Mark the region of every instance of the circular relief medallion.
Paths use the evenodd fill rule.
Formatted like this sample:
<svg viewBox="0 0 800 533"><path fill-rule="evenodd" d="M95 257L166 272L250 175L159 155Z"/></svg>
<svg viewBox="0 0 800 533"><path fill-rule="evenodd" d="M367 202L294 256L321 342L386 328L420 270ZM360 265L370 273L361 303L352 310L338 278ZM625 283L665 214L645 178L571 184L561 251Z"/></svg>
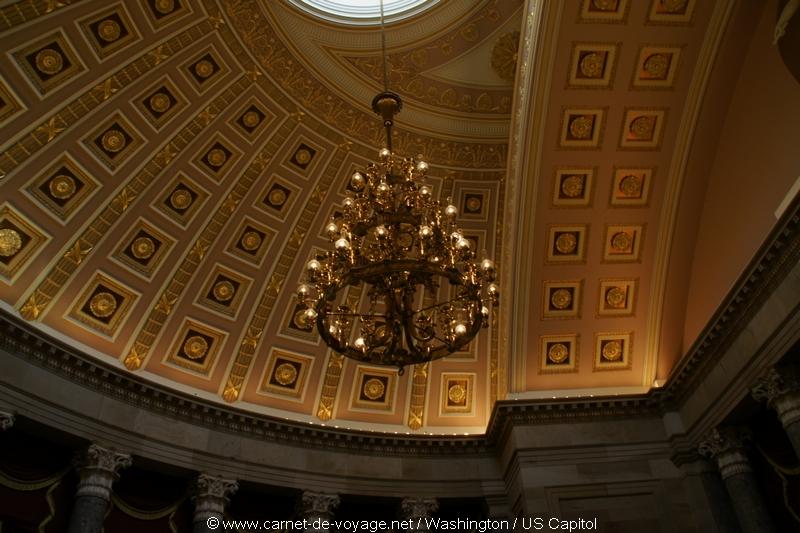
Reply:
<svg viewBox="0 0 800 533"><path fill-rule="evenodd" d="M287 198L286 192L282 189L276 188L269 192L268 199L270 205L277 207L282 206L286 202Z"/></svg>
<svg viewBox="0 0 800 533"><path fill-rule="evenodd" d="M376 378L371 378L365 382L363 389L364 395L369 399L375 401L380 399L384 395L385 389L384 383L380 380Z"/></svg>
<svg viewBox="0 0 800 533"><path fill-rule="evenodd" d="M669 65L669 59L665 54L655 53L647 57L644 62L643 67L644 71L652 78L665 79Z"/></svg>
<svg viewBox="0 0 800 533"><path fill-rule="evenodd" d="M590 139L592 134L593 124L594 122L592 117L583 115L575 118L569 123L569 132L574 139Z"/></svg>
<svg viewBox="0 0 800 533"><path fill-rule="evenodd" d="M242 247L246 250L251 252L257 250L260 246L262 242L262 237L257 232L253 231L247 231L242 237L240 242Z"/></svg>
<svg viewBox="0 0 800 533"><path fill-rule="evenodd" d="M173 11L175 8L174 0L155 0L155 10L162 14L167 14Z"/></svg>
<svg viewBox="0 0 800 533"><path fill-rule="evenodd" d="M548 359L552 362L558 364L562 363L567 360L569 354L569 350L566 344L562 343L557 343L550 345L547 355Z"/></svg>
<svg viewBox="0 0 800 533"><path fill-rule="evenodd" d="M109 152L114 153L120 152L125 146L127 142L124 134L120 131L116 129L110 129L104 133L101 139L101 142L103 149Z"/></svg>
<svg viewBox="0 0 800 533"><path fill-rule="evenodd" d="M225 151L219 148L213 148L207 153L206 158L209 164L215 167L221 167L225 163L227 159L227 155Z"/></svg>
<svg viewBox="0 0 800 533"><path fill-rule="evenodd" d="M97 28L97 34L104 42L112 42L120 38L121 32L121 27L117 22L111 19L101 21Z"/></svg>
<svg viewBox="0 0 800 533"><path fill-rule="evenodd" d="M616 308L624 308L626 302L627 296L627 292L624 288L620 287L612 287L607 290L605 297L606 302L609 307Z"/></svg>
<svg viewBox="0 0 800 533"><path fill-rule="evenodd" d="M89 305L90 310L93 315L98 318L108 318L117 310L117 301L111 293L103 291L96 294L91 298Z"/></svg>
<svg viewBox="0 0 800 533"><path fill-rule="evenodd" d="M212 293L217 300L221 302L225 302L230 301L233 297L235 293L235 287L230 281L224 280L216 283L212 289Z"/></svg>
<svg viewBox="0 0 800 533"><path fill-rule="evenodd" d="M304 310L299 310L294 313L293 318L293 323L295 327L301 330L310 330L312 327L307 318Z"/></svg>
<svg viewBox="0 0 800 533"><path fill-rule="evenodd" d="M466 210L472 212L476 212L480 211L482 206L482 202L480 198L476 197L469 197L466 202Z"/></svg>
<svg viewBox="0 0 800 533"><path fill-rule="evenodd" d="M579 68L582 75L587 78L602 78L605 63L605 59L604 55L593 52L582 57L579 63Z"/></svg>
<svg viewBox="0 0 800 533"><path fill-rule="evenodd" d="M555 246L557 251L562 254L571 254L576 251L577 241L576 236L572 233L561 233L556 239Z"/></svg>
<svg viewBox="0 0 800 533"><path fill-rule="evenodd" d="M666 11L671 13L682 12L685 8L689 0L660 0L661 4Z"/></svg>
<svg viewBox="0 0 800 533"><path fill-rule="evenodd" d="M592 0L592 5L597 9L603 11L614 11L617 6L617 0Z"/></svg>
<svg viewBox="0 0 800 533"><path fill-rule="evenodd" d="M629 251L632 243L631 237L627 233L623 232L619 232L614 234L611 240L611 247L616 251Z"/></svg>
<svg viewBox="0 0 800 533"><path fill-rule="evenodd" d="M561 184L561 190L565 197L576 198L582 196L584 189L584 178L579 175L570 175L563 178Z"/></svg>
<svg viewBox="0 0 800 533"><path fill-rule="evenodd" d="M164 113L171 107L172 103L170 97L166 93L162 92L158 92L150 97L149 101L149 105L152 110L158 113Z"/></svg>
<svg viewBox="0 0 800 533"><path fill-rule="evenodd" d="M559 309L565 309L570 307L572 302L572 294L569 290L561 288L556 290L552 292L551 297L551 303L554 308Z"/></svg>
<svg viewBox="0 0 800 533"><path fill-rule="evenodd" d="M631 134L637 138L647 140L652 139L655 122L655 118L651 116L642 116L636 118L630 123L629 130Z"/></svg>
<svg viewBox="0 0 800 533"><path fill-rule="evenodd" d="M36 69L46 75L54 75L58 73L62 70L64 65L63 56L56 50L49 48L45 48L36 54L35 59Z"/></svg>
<svg viewBox="0 0 800 533"><path fill-rule="evenodd" d="M642 190L642 181L637 175L626 175L619 181L619 189L625 196L634 197L640 197Z"/></svg>
<svg viewBox="0 0 800 533"><path fill-rule="evenodd" d="M514 31L501 35L496 41L491 54L491 66L498 76L507 81L513 82L515 77L520 35L519 31Z"/></svg>
<svg viewBox="0 0 800 533"><path fill-rule="evenodd" d="M297 378L297 370L294 365L287 363L283 363L278 365L274 372L274 379L281 385L288 386L294 383Z"/></svg>
<svg viewBox="0 0 800 533"><path fill-rule="evenodd" d="M214 66L212 62L208 60L204 59L197 62L194 66L194 70L197 75L201 78L206 79L214 73Z"/></svg>
<svg viewBox="0 0 800 533"><path fill-rule="evenodd" d="M189 359L196 360L201 358L207 354L209 346L205 338L198 335L195 335L188 338L184 343L182 348L183 352Z"/></svg>
<svg viewBox="0 0 800 533"><path fill-rule="evenodd" d="M622 358L622 342L618 340L613 340L604 343L602 349L602 357L609 361L616 361Z"/></svg>
<svg viewBox="0 0 800 533"><path fill-rule="evenodd" d="M306 149L299 149L295 154L295 159L299 164L303 165L308 164L311 160L312 156L310 151Z"/></svg>
<svg viewBox="0 0 800 533"><path fill-rule="evenodd" d="M9 228L2 228L0 231L0 257L11 257L18 253L22 247L22 240L20 235L16 230Z"/></svg>
<svg viewBox="0 0 800 533"><path fill-rule="evenodd" d="M138 237L133 242L130 249L135 258L140 259L149 259L155 251L155 243L150 237Z"/></svg>
<svg viewBox="0 0 800 533"><path fill-rule="evenodd" d="M251 110L246 112L242 117L242 122L246 127L250 128L254 128L259 124L261 120L261 116L256 112Z"/></svg>
<svg viewBox="0 0 800 533"><path fill-rule="evenodd" d="M170 205L174 208L179 210L183 210L188 208L191 204L193 202L191 193L187 190L182 188L174 190L170 196Z"/></svg>
<svg viewBox="0 0 800 533"><path fill-rule="evenodd" d="M69 175L59 174L49 181L48 188L50 193L53 198L60 200L64 200L68 199L74 195L76 191L76 185L74 180Z"/></svg>
<svg viewBox="0 0 800 533"><path fill-rule="evenodd" d="M465 401L466 395L466 391L465 387L460 384L456 384L451 386L448 390L448 399L453 403L461 403Z"/></svg>

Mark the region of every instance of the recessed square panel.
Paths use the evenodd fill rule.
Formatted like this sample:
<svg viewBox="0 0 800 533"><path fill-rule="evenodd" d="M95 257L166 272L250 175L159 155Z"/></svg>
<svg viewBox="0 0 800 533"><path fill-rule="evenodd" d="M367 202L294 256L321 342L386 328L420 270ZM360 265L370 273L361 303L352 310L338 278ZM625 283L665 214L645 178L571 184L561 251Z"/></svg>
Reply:
<svg viewBox="0 0 800 533"><path fill-rule="evenodd" d="M574 280L570 281L545 281L543 285L543 296L542 317L545 319L559 319L579 318L581 306L582 288L583 283L582 280Z"/></svg>
<svg viewBox="0 0 800 533"><path fill-rule="evenodd" d="M136 131L128 120L122 115L117 113L89 135L83 142L113 173L143 144L142 136Z"/></svg>
<svg viewBox="0 0 800 533"><path fill-rule="evenodd" d="M79 24L89 42L99 58L104 59L138 39L138 33L123 3L119 3L99 14L95 14L80 21Z"/></svg>
<svg viewBox="0 0 800 533"><path fill-rule="evenodd" d="M160 28L191 12L188 0L143 0L144 10L151 22L155 28Z"/></svg>
<svg viewBox="0 0 800 533"><path fill-rule="evenodd" d="M251 98L234 116L230 122L234 128L238 131L247 139L252 141L271 123L275 117L273 113L263 104L257 98Z"/></svg>
<svg viewBox="0 0 800 533"><path fill-rule="evenodd" d="M49 35L12 53L15 60L42 96L52 91L77 75L86 70L68 40L60 30Z"/></svg>
<svg viewBox="0 0 800 533"><path fill-rule="evenodd" d="M654 150L660 147L666 112L664 109L626 109L623 122L622 133L620 140L620 148L627 149L637 149Z"/></svg>
<svg viewBox="0 0 800 533"><path fill-rule="evenodd" d="M135 291L99 271L83 289L69 312L70 317L109 337L113 337L128 314L138 295Z"/></svg>
<svg viewBox="0 0 800 533"><path fill-rule="evenodd" d="M203 148L194 161L195 165L217 181L221 181L235 161L241 154L234 144L217 134L215 139Z"/></svg>
<svg viewBox="0 0 800 533"><path fill-rule="evenodd" d="M457 206L458 210L458 218L465 220L474 220L487 221L489 216L491 197L491 191L483 189L469 188L461 188L457 188L458 194Z"/></svg>
<svg viewBox="0 0 800 533"><path fill-rule="evenodd" d="M217 52L213 49L208 49L192 59L191 61L184 65L183 70L187 78L200 94L204 93L210 87L228 71Z"/></svg>
<svg viewBox="0 0 800 533"><path fill-rule="evenodd" d="M19 99L5 82L0 77L0 124L11 118L23 109Z"/></svg>
<svg viewBox="0 0 800 533"><path fill-rule="evenodd" d="M631 359L633 334L629 332L623 333L600 333L596 335L595 346L594 363L593 367L595 371L602 370L619 370L631 368Z"/></svg>
<svg viewBox="0 0 800 533"><path fill-rule="evenodd" d="M182 175L180 175L170 186L165 188L166 194L159 197L154 206L177 224L184 227L188 225L192 219L208 198L209 193L192 180Z"/></svg>
<svg viewBox="0 0 800 533"><path fill-rule="evenodd" d="M314 148L303 142L301 142L294 151L288 162L298 169L304 171L308 169L313 162L317 152Z"/></svg>
<svg viewBox="0 0 800 533"><path fill-rule="evenodd" d="M228 246L227 251L238 257L256 265L260 265L275 236L274 230L249 218L245 218L237 230L233 235L233 238Z"/></svg>
<svg viewBox="0 0 800 533"><path fill-rule="evenodd" d="M560 148L577 148L592 149L599 148L601 144L604 125L605 109L601 108L567 108L563 112L559 143Z"/></svg>
<svg viewBox="0 0 800 533"><path fill-rule="evenodd" d="M235 317L239 310L242 302L250 287L252 280L232 270L217 264L211 272L204 284L203 288L197 298L197 303L209 309L223 314L230 317Z"/></svg>
<svg viewBox="0 0 800 533"><path fill-rule="evenodd" d="M45 233L8 204L0 206L0 276L11 283L16 276L48 239Z"/></svg>
<svg viewBox="0 0 800 533"><path fill-rule="evenodd" d="M179 91L169 77L165 77L135 98L134 103L141 113L156 130L158 130L187 105L187 100Z"/></svg>
<svg viewBox="0 0 800 533"><path fill-rule="evenodd" d="M67 221L73 213L85 203L99 187L99 183L77 164L69 155L65 154L52 166L36 178L26 187L26 191L49 212L62 221Z"/></svg>
<svg viewBox="0 0 800 533"><path fill-rule="evenodd" d="M440 415L467 415L474 414L475 378L475 374L471 373L442 373L441 380L441 390Z"/></svg>
<svg viewBox="0 0 800 533"><path fill-rule="evenodd" d="M175 337L171 346L168 350L163 362L172 366L191 371L204 377L209 377L226 336L223 332L193 320L187 319L179 330L179 334Z"/></svg>
<svg viewBox="0 0 800 533"><path fill-rule="evenodd" d="M150 278L163 261L169 250L175 241L149 223L140 219L135 223L113 255L113 257L127 267L144 276Z"/></svg>
<svg viewBox="0 0 800 533"><path fill-rule="evenodd" d="M644 229L644 225L610 225L606 227L606 235L604 241L603 259L607 262L626 262L639 261L643 237Z"/></svg>
<svg viewBox="0 0 800 533"><path fill-rule="evenodd" d="M611 206L630 207L638 207L647 205L649 196L649 192L653 175L653 168L615 168L613 177L610 202Z"/></svg>
<svg viewBox="0 0 800 533"><path fill-rule="evenodd" d="M540 338L540 358L539 374L552 373L577 372L578 368L579 347L578 334L551 335L547 335Z"/></svg>
<svg viewBox="0 0 800 533"><path fill-rule="evenodd" d="M351 405L351 409L358 410L369 409L367 410L394 411L394 403L397 374L394 370L390 371L369 367L364 367L359 365L356 369Z"/></svg>
<svg viewBox="0 0 800 533"><path fill-rule="evenodd" d="M615 72L617 52L620 45L613 43L573 43L572 57L567 85L572 88L608 88L612 86Z"/></svg>
<svg viewBox="0 0 800 533"><path fill-rule="evenodd" d="M313 362L313 358L279 349L272 349L259 388L259 393L266 393L291 398L299 399L303 397L308 376Z"/></svg>
<svg viewBox="0 0 800 533"><path fill-rule="evenodd" d="M293 207L295 203L300 196L301 189L287 180L274 176L267 184L263 191L257 204L258 208L281 221L285 221L289 215L293 213Z"/></svg>
<svg viewBox="0 0 800 533"><path fill-rule="evenodd" d="M585 261L585 253L587 234L587 225L577 224L575 225L564 225L552 226L549 228L546 261L549 263L558 263L581 262Z"/></svg>
<svg viewBox="0 0 800 533"><path fill-rule="evenodd" d="M694 9L696 4L696 0L652 0L648 14L648 23L685 25L690 23Z"/></svg>
<svg viewBox="0 0 800 533"><path fill-rule="evenodd" d="M553 207L587 207L591 205L593 187L595 172L594 168L582 168L560 168L556 170L554 181L553 194Z"/></svg>
<svg viewBox="0 0 800 533"><path fill-rule="evenodd" d="M607 279L599 281L599 294L597 316L630 316L634 314L637 284L637 280L633 279Z"/></svg>
<svg viewBox="0 0 800 533"><path fill-rule="evenodd" d="M629 0L581 0L578 22L601 23L625 23L629 6Z"/></svg>
<svg viewBox="0 0 800 533"><path fill-rule="evenodd" d="M654 89L673 88L681 51L681 47L647 46L640 48L632 82L633 88Z"/></svg>

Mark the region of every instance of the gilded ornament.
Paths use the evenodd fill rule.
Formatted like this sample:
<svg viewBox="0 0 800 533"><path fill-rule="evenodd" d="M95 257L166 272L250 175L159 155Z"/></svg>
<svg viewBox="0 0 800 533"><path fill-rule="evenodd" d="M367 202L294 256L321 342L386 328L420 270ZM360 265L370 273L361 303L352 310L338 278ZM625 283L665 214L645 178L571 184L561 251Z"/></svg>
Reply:
<svg viewBox="0 0 800 533"><path fill-rule="evenodd" d="M628 233L624 232L618 232L612 236L611 242L611 246L615 251L622 252L626 252L630 250L632 243L632 238Z"/></svg>
<svg viewBox="0 0 800 533"><path fill-rule="evenodd" d="M97 35L104 41L109 43L119 39L121 32L121 27L117 22L111 19L101 21L97 28Z"/></svg>
<svg viewBox="0 0 800 533"><path fill-rule="evenodd" d="M114 314L117 308L117 302L115 298L111 293L103 291L96 294L91 298L89 305L90 310L93 315L98 318L107 318Z"/></svg>
<svg viewBox="0 0 800 533"><path fill-rule="evenodd" d="M288 386L294 383L297 378L297 370L294 365L287 363L282 363L274 370L274 379L281 385Z"/></svg>
<svg viewBox="0 0 800 533"><path fill-rule="evenodd" d="M499 77L507 81L513 82L515 77L520 34L518 30L501 35L497 40L492 50L491 57L491 67Z"/></svg>
<svg viewBox="0 0 800 533"><path fill-rule="evenodd" d="M255 111L250 110L245 113L242 117L242 122L246 127L250 128L254 128L260 123L261 119L261 115Z"/></svg>
<svg viewBox="0 0 800 533"><path fill-rule="evenodd" d="M665 79L667 74L670 62L670 59L668 55L660 53L655 53L646 58L643 64L643 68L650 78Z"/></svg>
<svg viewBox="0 0 800 533"><path fill-rule="evenodd" d="M305 149L299 149L295 154L295 159L298 164L303 165L308 164L311 160L312 156L309 150Z"/></svg>
<svg viewBox="0 0 800 533"><path fill-rule="evenodd" d="M287 198L286 192L282 189L276 188L269 192L268 199L269 203L273 206L278 207L282 206L285 202Z"/></svg>
<svg viewBox="0 0 800 533"><path fill-rule="evenodd" d="M555 245L556 249L559 253L564 254L571 254L575 252L577 245L577 239L574 233L562 233L556 238Z"/></svg>
<svg viewBox="0 0 800 533"><path fill-rule="evenodd" d="M660 0L660 4L667 12L674 13L679 13L685 10L688 0Z"/></svg>
<svg viewBox="0 0 800 533"><path fill-rule="evenodd" d="M156 0L154 4L156 11L162 14L167 14L172 12L175 8L174 0Z"/></svg>
<svg viewBox="0 0 800 533"><path fill-rule="evenodd" d="M464 402L466 395L466 390L464 386L460 384L455 384L448 388L448 398L450 402L458 404Z"/></svg>
<svg viewBox="0 0 800 533"><path fill-rule="evenodd" d="M623 354L623 350L622 341L618 340L612 340L604 343L602 349L602 357L609 361L615 361L620 360Z"/></svg>
<svg viewBox="0 0 800 533"><path fill-rule="evenodd" d="M622 287L610 287L606 292L605 299L608 306L612 308L618 308L616 309L624 308L627 298L627 290Z"/></svg>
<svg viewBox="0 0 800 533"><path fill-rule="evenodd" d="M18 253L22 247L22 240L20 235L16 230L9 228L2 228L0 231L0 257L11 257Z"/></svg>
<svg viewBox="0 0 800 533"><path fill-rule="evenodd" d="M233 297L236 290L233 284L230 281L224 280L216 283L212 289L212 293L215 299L221 302L225 302L230 301Z"/></svg>
<svg viewBox="0 0 800 533"><path fill-rule="evenodd" d="M476 197L469 197L466 201L466 209L472 212L476 212L480 211L482 206L482 202L480 198Z"/></svg>
<svg viewBox="0 0 800 533"><path fill-rule="evenodd" d="M635 175L626 175L620 180L619 187L620 191L627 197L640 197L642 192L642 182L641 178Z"/></svg>
<svg viewBox="0 0 800 533"><path fill-rule="evenodd" d="M162 92L158 92L150 97L149 101L149 105L152 110L158 113L164 113L171 107L172 103L170 97L166 93Z"/></svg>
<svg viewBox="0 0 800 533"><path fill-rule="evenodd" d="M116 153L122 150L125 146L127 142L124 134L120 131L116 129L110 129L104 133L101 139L101 143L104 150L112 153Z"/></svg>
<svg viewBox="0 0 800 533"><path fill-rule="evenodd" d="M587 78L602 78L606 59L604 54L595 52L591 52L583 56L580 61L579 64L580 73Z"/></svg>
<svg viewBox="0 0 800 533"><path fill-rule="evenodd" d="M564 288L560 288L552 292L550 300L553 307L561 310L566 309L570 307L573 299L572 292Z"/></svg>
<svg viewBox="0 0 800 533"><path fill-rule="evenodd" d="M378 400L383 396L385 391L385 387L384 382L376 378L371 378L366 381L363 388L363 392L366 397L370 400L374 401Z"/></svg>
<svg viewBox="0 0 800 533"><path fill-rule="evenodd" d="M214 72L215 68L212 62L208 60L204 59L197 62L194 66L194 70L197 75L201 78L205 79L211 76Z"/></svg>
<svg viewBox="0 0 800 533"><path fill-rule="evenodd" d="M567 345L563 343L554 343L549 346L547 356L550 361L557 364L564 363L562 362L566 361L569 355L569 349Z"/></svg>
<svg viewBox="0 0 800 533"><path fill-rule="evenodd" d="M170 204L173 208L180 210L187 209L191 205L192 201L192 196L190 192L185 189L180 188L173 191L169 198Z"/></svg>
<svg viewBox="0 0 800 533"><path fill-rule="evenodd" d="M630 133L637 138L642 139L651 139L652 137L656 119L652 116L640 116L631 121L629 128Z"/></svg>
<svg viewBox="0 0 800 533"><path fill-rule="evenodd" d="M561 190L564 196L571 198L578 198L583 195L584 187L584 176L580 175L568 175L561 180Z"/></svg>
<svg viewBox="0 0 800 533"><path fill-rule="evenodd" d="M207 340L201 336L197 335L193 335L184 342L182 349L184 355L190 359L195 360L200 359L207 354L209 347Z"/></svg>
<svg viewBox="0 0 800 533"><path fill-rule="evenodd" d="M262 239L261 235L254 231L247 231L242 237L240 242L243 248L247 251L254 251L258 249L261 245Z"/></svg>
<svg viewBox="0 0 800 533"><path fill-rule="evenodd" d="M209 164L215 167L221 167L225 163L227 159L227 155L225 151L219 148L213 148L207 153L206 158Z"/></svg>
<svg viewBox="0 0 800 533"><path fill-rule="evenodd" d="M149 259L155 251L155 243L150 237L138 237L132 242L130 249L134 257L138 259Z"/></svg>
<svg viewBox="0 0 800 533"><path fill-rule="evenodd" d="M76 184L72 177L64 174L59 174L51 179L48 184L48 188L51 196L56 199L61 200L67 200L75 194L76 190Z"/></svg>
<svg viewBox="0 0 800 533"><path fill-rule="evenodd" d="M618 0L592 0L592 4L597 10L604 11L615 11L617 8L617 4Z"/></svg>
<svg viewBox="0 0 800 533"><path fill-rule="evenodd" d="M60 72L64 66L64 59L60 52L51 48L45 48L37 53L35 57L36 69L46 75L52 76Z"/></svg>
<svg viewBox="0 0 800 533"><path fill-rule="evenodd" d="M582 115L572 119L569 124L569 132L574 139L591 139L594 123L594 119L592 116Z"/></svg>
<svg viewBox="0 0 800 533"><path fill-rule="evenodd" d="M311 328L311 327L305 314L305 309L302 309L295 312L293 316L293 323L296 328L303 330L307 330Z"/></svg>

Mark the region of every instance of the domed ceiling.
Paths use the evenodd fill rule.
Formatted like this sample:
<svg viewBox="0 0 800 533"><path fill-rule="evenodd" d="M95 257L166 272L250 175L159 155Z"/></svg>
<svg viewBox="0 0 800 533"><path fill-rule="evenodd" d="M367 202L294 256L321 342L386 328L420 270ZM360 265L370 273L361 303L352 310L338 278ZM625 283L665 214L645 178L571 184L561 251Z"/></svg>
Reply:
<svg viewBox="0 0 800 533"><path fill-rule="evenodd" d="M356 364L326 350L293 296L305 262L328 245L322 225L339 211L352 171L369 163L383 144L381 125L368 106L382 85L379 25L330 22L292 3L260 0L145 0L138 2L28 0L0 8L0 121L0 244L0 296L4 308L100 359L179 390L266 414L317 423L395 432L483 432L494 402L510 393L517 396L643 391L670 370L678 349L659 357L659 346L680 344L680 335L664 340L659 330L666 263L676 193L667 177L675 162L682 112L699 97L688 90L715 5L694 0L552 2L530 8L520 0L426 2L424 11L386 25L391 88L404 97L394 151L428 160L434 193L457 204L466 236L498 260L505 301L500 318L462 353L405 372ZM365 297L353 287L348 302Z"/></svg>

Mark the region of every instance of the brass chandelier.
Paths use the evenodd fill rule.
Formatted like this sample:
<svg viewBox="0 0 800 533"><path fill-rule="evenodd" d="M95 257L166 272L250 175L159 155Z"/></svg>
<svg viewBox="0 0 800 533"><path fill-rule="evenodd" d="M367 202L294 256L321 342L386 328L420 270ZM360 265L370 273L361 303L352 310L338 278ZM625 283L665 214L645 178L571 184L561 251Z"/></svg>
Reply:
<svg viewBox="0 0 800 533"><path fill-rule="evenodd" d="M382 30L384 61L384 90L372 100L372 109L382 117L386 132L386 147L379 151L378 160L350 177L351 193L345 198L341 217L328 222L324 228L333 249L309 261L297 297L307 307L304 314L309 323L316 323L319 334L331 349L352 359L373 364L397 367L402 375L405 365L422 363L443 357L462 349L489 323L490 307L498 305L499 291L495 283L496 265L486 256L479 258L456 223L457 209L448 198L447 205L434 198L432 187L425 183L428 167L426 162L396 155L392 150L392 129L395 116L403 105L400 96L386 89L385 37ZM345 296L350 287L361 287L367 301L352 306L347 304Z"/></svg>

